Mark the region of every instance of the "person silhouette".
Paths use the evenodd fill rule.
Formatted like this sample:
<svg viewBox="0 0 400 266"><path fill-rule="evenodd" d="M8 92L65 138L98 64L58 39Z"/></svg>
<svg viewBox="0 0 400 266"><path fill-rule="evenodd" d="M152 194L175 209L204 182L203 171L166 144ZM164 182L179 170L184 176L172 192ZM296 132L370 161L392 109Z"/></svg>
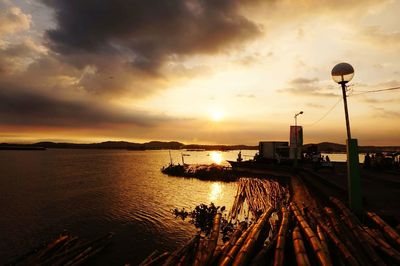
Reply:
<svg viewBox="0 0 400 266"><path fill-rule="evenodd" d="M370 153L367 153L364 158L364 167L365 169L369 169L371 166L371 158L369 154Z"/></svg>
<svg viewBox="0 0 400 266"><path fill-rule="evenodd" d="M239 162L243 161L241 153L241 151L239 151L238 155L237 162Z"/></svg>

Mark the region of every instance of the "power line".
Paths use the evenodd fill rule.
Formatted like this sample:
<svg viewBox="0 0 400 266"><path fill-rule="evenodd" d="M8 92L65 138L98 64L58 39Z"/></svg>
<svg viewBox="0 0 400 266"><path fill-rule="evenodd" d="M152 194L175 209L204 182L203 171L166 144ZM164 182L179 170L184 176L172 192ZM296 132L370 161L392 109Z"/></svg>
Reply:
<svg viewBox="0 0 400 266"><path fill-rule="evenodd" d="M400 89L400 87L395 87L391 88L385 89L374 90L364 91L356 92L351 95L348 95L348 97L351 96L355 96L364 94L368 93L372 93L385 91L389 91L396 90Z"/></svg>
<svg viewBox="0 0 400 266"><path fill-rule="evenodd" d="M346 97L356 96L358 95L370 93L380 92L385 91L389 91L396 90L400 89L400 87L396 87L384 89L374 90L364 91L356 92L352 89L348 89L348 85L345 91L349 92ZM325 118L329 113L333 111L333 110L342 100L342 96L340 96L340 97L336 103L320 118L314 122L304 126L312 126L316 124Z"/></svg>
<svg viewBox="0 0 400 266"><path fill-rule="evenodd" d="M336 103L320 118L314 122L310 124L304 126L312 126L316 124L322 120L332 111L333 111L334 108L342 101L342 97L340 95L340 97Z"/></svg>

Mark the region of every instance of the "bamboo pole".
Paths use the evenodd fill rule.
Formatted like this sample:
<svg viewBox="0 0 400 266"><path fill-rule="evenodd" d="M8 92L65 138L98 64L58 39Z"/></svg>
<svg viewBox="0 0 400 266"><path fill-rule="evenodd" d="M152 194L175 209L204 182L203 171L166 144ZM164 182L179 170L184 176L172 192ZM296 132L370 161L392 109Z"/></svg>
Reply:
<svg viewBox="0 0 400 266"><path fill-rule="evenodd" d="M349 250L358 261L359 263L363 265L367 265L370 261L368 257L363 253L363 249L359 242L356 238L352 231L347 227L345 223L341 222L336 216L334 212L331 208L327 207L326 206L325 211L325 212L328 216L329 217L334 229L336 232L338 236L342 240Z"/></svg>
<svg viewBox="0 0 400 266"><path fill-rule="evenodd" d="M222 245L221 244L217 244L217 245L211 258L209 261L209 264L214 265L215 265L218 260L220 257L222 250L222 249L225 245L226 243Z"/></svg>
<svg viewBox="0 0 400 266"><path fill-rule="evenodd" d="M59 253L49 258L44 262L43 261L43 265L63 265L74 259L74 258L80 254L86 249L89 247L94 246L98 246L104 244L104 245L108 244L112 237L113 237L113 233L109 233L104 236L98 238L92 241L87 241L79 242L72 248Z"/></svg>
<svg viewBox="0 0 400 266"><path fill-rule="evenodd" d="M356 266L360 265L357 261L346 246L336 235L334 231L319 220L317 220L318 224L320 227L328 236L337 248L344 258L344 261L345 259L347 265Z"/></svg>
<svg viewBox="0 0 400 266"><path fill-rule="evenodd" d="M320 226L320 225L317 224L317 234L321 242L321 244L326 254L331 261L331 258L329 250L328 242L326 236L322 230Z"/></svg>
<svg viewBox="0 0 400 266"><path fill-rule="evenodd" d="M288 229L289 212L285 207L282 207L282 220L278 235L277 241L274 258L274 266L279 266L284 265L284 257L285 251L286 237Z"/></svg>
<svg viewBox="0 0 400 266"><path fill-rule="evenodd" d="M296 226L292 233L293 243L296 259L297 265L302 266L310 266L311 264L308 257L304 244L304 243L300 230L298 226Z"/></svg>
<svg viewBox="0 0 400 266"><path fill-rule="evenodd" d="M265 265L268 264L268 253L276 246L277 234L271 239L272 240L265 245L263 247L254 258L254 259L251 260L251 266Z"/></svg>
<svg viewBox="0 0 400 266"><path fill-rule="evenodd" d="M389 225L375 213L373 212L367 212L368 217L372 219L377 226L382 230L386 237L388 237L391 241L395 243L398 249L400 248L400 235Z"/></svg>
<svg viewBox="0 0 400 266"><path fill-rule="evenodd" d="M80 260L85 257L93 251L93 247L89 247L85 249L80 253L72 259L72 260L65 264L65 266L69 266L74 264L76 262Z"/></svg>
<svg viewBox="0 0 400 266"><path fill-rule="evenodd" d="M161 254L150 261L143 266L148 266L159 265L163 262L169 257L170 253L171 252L165 252Z"/></svg>
<svg viewBox="0 0 400 266"><path fill-rule="evenodd" d="M69 266L77 266L82 264L90 258L92 257L98 253L105 248L105 246L101 246L96 249L94 249L89 252L82 257L78 260L76 261L72 264Z"/></svg>
<svg viewBox="0 0 400 266"><path fill-rule="evenodd" d="M72 259L66 262L62 262L60 261L56 264L49 264L52 265L63 265L74 266L82 264L82 263L102 250L110 243L110 240L113 234L109 234L108 236L98 241L92 242L90 243L89 247L85 249L80 251L78 254L71 257Z"/></svg>
<svg viewBox="0 0 400 266"><path fill-rule="evenodd" d="M307 222L301 214L300 211L293 201L290 205L290 206L294 214L294 215L298 221L300 226L305 234L308 240L316 255L318 261L320 265L325 266L332 265L332 263L326 254L323 248L319 239L315 233L308 224Z"/></svg>
<svg viewBox="0 0 400 266"><path fill-rule="evenodd" d="M222 256L220 260L218 263L218 265L223 266L227 266L231 264L231 263L234 259L236 255L245 241L250 232L252 231L255 226L255 222L246 229L246 230L240 237L238 240L226 254L223 258Z"/></svg>
<svg viewBox="0 0 400 266"><path fill-rule="evenodd" d="M351 232L353 232L365 252L375 265L385 265L385 264L375 251L370 245L364 234L362 232L360 228L360 223L357 217L339 200L333 197L330 197L331 202L335 204L336 206L341 212L345 218L344 220L350 228Z"/></svg>
<svg viewBox="0 0 400 266"><path fill-rule="evenodd" d="M196 266L200 266L201 264L201 260L203 252L204 252L206 240L204 235L201 235L200 238L197 248L196 252L195 253L195 257L193 265Z"/></svg>
<svg viewBox="0 0 400 266"><path fill-rule="evenodd" d="M205 251L202 255L201 260L201 265L207 265L207 264L211 259L213 255L215 249L217 245L220 227L221 215L221 213L217 213L214 218L214 221L212 230L209 239L208 239Z"/></svg>
<svg viewBox="0 0 400 266"><path fill-rule="evenodd" d="M260 234L262 230L267 222L269 217L272 213L274 208L270 207L267 211L263 213L257 222L257 223L250 233L235 259L233 262L232 266L239 266L244 265L249 262L251 256L253 255L256 243L260 236Z"/></svg>
<svg viewBox="0 0 400 266"><path fill-rule="evenodd" d="M372 230L368 228L364 228L364 233L366 236L371 245L377 249L379 249L384 253L393 261L397 264L400 265L400 252L395 249L390 245L375 232Z"/></svg>
<svg viewBox="0 0 400 266"><path fill-rule="evenodd" d="M75 245L79 244L79 240L78 237L71 237L67 239L69 240L64 241L56 250L51 252L51 254L48 254L45 256L33 258L38 262L40 261L42 264L46 265L47 262L52 260L55 257L59 257L72 247L77 246Z"/></svg>
<svg viewBox="0 0 400 266"><path fill-rule="evenodd" d="M223 246L220 250L214 253L213 257L213 261L217 262L221 257L225 257L225 256L227 253L237 241L242 234L244 229L246 229L247 225L244 223L240 223L237 227L234 232L231 236L230 238Z"/></svg>
<svg viewBox="0 0 400 266"><path fill-rule="evenodd" d="M146 265L147 263L156 257L159 252L158 250L154 250L151 254L142 261L139 265L140 266Z"/></svg>
<svg viewBox="0 0 400 266"><path fill-rule="evenodd" d="M184 245L180 248L174 251L163 264L165 266L173 265L177 265L179 262L182 256L184 256L194 244L198 241L200 237L199 234L197 234L192 238Z"/></svg>
<svg viewBox="0 0 400 266"><path fill-rule="evenodd" d="M49 256L59 247L71 237L68 235L62 235L47 245L47 247L40 252L37 256L38 259L43 259Z"/></svg>

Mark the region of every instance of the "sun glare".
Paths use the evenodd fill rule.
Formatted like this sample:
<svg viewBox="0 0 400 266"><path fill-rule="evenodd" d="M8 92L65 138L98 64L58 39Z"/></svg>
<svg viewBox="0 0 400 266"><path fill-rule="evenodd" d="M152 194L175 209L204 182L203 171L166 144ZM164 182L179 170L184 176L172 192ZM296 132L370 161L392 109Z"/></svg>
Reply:
<svg viewBox="0 0 400 266"><path fill-rule="evenodd" d="M211 185L211 190L209 194L209 200L212 202L222 197L222 185L216 182Z"/></svg>
<svg viewBox="0 0 400 266"><path fill-rule="evenodd" d="M221 110L211 110L210 112L210 116L211 120L215 122L219 122L222 121L225 115L224 114Z"/></svg>
<svg viewBox="0 0 400 266"><path fill-rule="evenodd" d="M222 163L223 159L222 155L221 153L216 151L212 151L210 154L210 157L213 163L220 164Z"/></svg>

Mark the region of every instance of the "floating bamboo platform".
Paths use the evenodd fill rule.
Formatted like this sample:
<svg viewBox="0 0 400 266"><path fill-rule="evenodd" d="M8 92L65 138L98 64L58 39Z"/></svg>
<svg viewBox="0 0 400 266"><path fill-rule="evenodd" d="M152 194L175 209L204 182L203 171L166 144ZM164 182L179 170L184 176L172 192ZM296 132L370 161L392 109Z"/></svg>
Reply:
<svg viewBox="0 0 400 266"><path fill-rule="evenodd" d="M224 181L228 182L237 181L238 177L236 173L229 167L224 166L216 164L182 164L184 165L178 164L171 164L166 166L161 169L161 172L168 175L173 176L189 178L196 178L202 180L213 180Z"/></svg>

